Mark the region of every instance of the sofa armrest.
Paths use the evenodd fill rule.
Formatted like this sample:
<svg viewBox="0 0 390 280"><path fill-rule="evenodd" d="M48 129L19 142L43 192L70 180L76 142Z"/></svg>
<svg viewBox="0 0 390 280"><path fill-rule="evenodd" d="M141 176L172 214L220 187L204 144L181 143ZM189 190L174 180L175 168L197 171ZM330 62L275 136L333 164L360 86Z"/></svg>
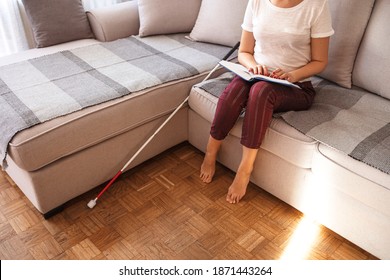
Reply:
<svg viewBox="0 0 390 280"><path fill-rule="evenodd" d="M137 35L139 32L140 23L139 22L138 5L137 1L132 1L124 2L113 5L112 6L94 9L87 12L88 17L91 27L96 39L100 41L112 41L120 38L124 38L133 35Z"/></svg>

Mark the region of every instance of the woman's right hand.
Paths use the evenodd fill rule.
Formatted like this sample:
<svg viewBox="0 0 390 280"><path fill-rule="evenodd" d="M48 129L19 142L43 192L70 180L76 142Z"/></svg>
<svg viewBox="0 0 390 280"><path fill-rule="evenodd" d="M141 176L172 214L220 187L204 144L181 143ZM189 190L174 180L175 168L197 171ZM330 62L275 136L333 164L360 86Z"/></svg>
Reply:
<svg viewBox="0 0 390 280"><path fill-rule="evenodd" d="M249 67L248 70L250 72L254 74L258 74L268 76L270 75L270 72L269 72L267 67L264 65L254 65L253 67Z"/></svg>

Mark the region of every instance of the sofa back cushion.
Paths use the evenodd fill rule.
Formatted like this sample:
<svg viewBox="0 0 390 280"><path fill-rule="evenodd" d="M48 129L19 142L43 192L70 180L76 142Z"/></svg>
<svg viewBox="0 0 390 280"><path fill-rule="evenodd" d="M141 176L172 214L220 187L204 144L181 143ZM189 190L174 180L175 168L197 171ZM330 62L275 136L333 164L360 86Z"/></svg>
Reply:
<svg viewBox="0 0 390 280"><path fill-rule="evenodd" d="M390 0L376 0L376 2L367 30L358 53L353 74L353 83L358 86L382 96L390 100L390 87L389 85L390 69Z"/></svg>
<svg viewBox="0 0 390 280"><path fill-rule="evenodd" d="M82 0L22 0L28 18L32 28L35 42L37 47L45 47L65 42L94 37L90 27L88 19L82 4Z"/></svg>
<svg viewBox="0 0 390 280"><path fill-rule="evenodd" d="M88 18L93 32L97 40L102 41L112 41L118 39L127 37L138 34L140 25L139 22L138 6L137 1L128 1L126 2L118 3L114 5L97 8L87 11Z"/></svg>
<svg viewBox="0 0 390 280"><path fill-rule="evenodd" d="M140 26L139 35L142 37L152 35L162 34L179 33L190 32L194 26L200 7L202 0L138 0L138 4L140 21Z"/></svg>
<svg viewBox="0 0 390 280"><path fill-rule="evenodd" d="M329 62L326 70L321 73L320 76L336 83L343 87L350 88L352 84L352 72L358 49L369 20L375 0L328 0L331 12L333 29L335 30L335 34L330 38L329 58Z"/></svg>
<svg viewBox="0 0 390 280"><path fill-rule="evenodd" d="M190 34L189 38L196 41L200 41L224 45L233 46L240 41L242 31L241 24L242 24L245 12L249 0L203 0L201 6L197 20L193 29Z"/></svg>

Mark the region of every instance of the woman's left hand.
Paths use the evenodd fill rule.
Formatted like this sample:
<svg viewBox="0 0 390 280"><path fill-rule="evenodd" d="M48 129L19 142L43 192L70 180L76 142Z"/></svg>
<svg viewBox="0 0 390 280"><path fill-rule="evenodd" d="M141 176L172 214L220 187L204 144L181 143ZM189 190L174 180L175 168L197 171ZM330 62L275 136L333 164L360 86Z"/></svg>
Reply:
<svg viewBox="0 0 390 280"><path fill-rule="evenodd" d="M297 81L297 80L293 74L292 72L286 72L283 70L279 68L276 69L270 73L270 76L274 78L286 80L292 83L298 82Z"/></svg>

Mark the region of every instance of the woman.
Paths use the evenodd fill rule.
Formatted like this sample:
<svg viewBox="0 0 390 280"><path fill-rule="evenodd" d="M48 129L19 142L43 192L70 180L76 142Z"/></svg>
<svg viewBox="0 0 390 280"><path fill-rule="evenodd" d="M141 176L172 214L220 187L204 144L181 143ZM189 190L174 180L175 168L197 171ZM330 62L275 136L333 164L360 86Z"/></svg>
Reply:
<svg viewBox="0 0 390 280"><path fill-rule="evenodd" d="M273 112L277 112L293 110L306 110L311 106L315 93L311 83L310 77L319 73L325 69L328 59L329 38L334 32L331 25L331 20L327 0L249 0L242 27L241 43L238 57L239 63L255 74L261 74L287 80L300 86L300 89L263 81L253 82L248 82L236 76L222 94L218 102L204 159L201 168L200 177L203 182L207 183L211 182L214 175L217 155L222 141L227 135L241 113L245 109L241 140L243 147L242 158L235 177L228 191L226 199L228 203L238 203L245 194L246 190L257 154L271 120Z"/></svg>

